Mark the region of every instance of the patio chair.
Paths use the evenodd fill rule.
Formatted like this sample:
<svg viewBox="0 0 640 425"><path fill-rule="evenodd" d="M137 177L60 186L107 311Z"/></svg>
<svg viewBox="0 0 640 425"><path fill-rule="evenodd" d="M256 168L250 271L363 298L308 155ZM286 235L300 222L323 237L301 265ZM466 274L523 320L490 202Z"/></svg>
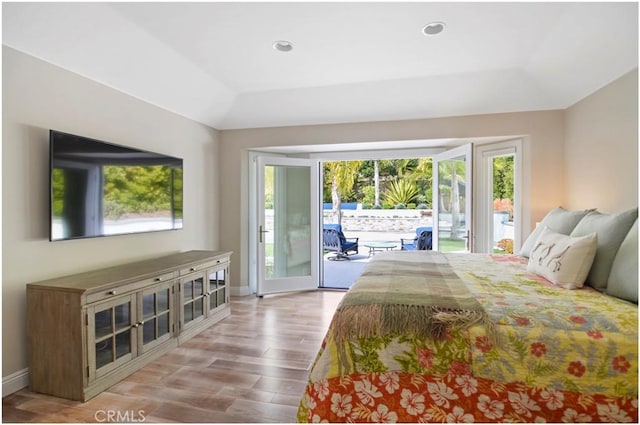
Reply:
<svg viewBox="0 0 640 425"><path fill-rule="evenodd" d="M323 227L323 248L328 251L335 252L335 255L326 258L329 260L349 260L348 253L358 253L358 238L346 238L344 235L340 224L325 224Z"/></svg>
<svg viewBox="0 0 640 425"><path fill-rule="evenodd" d="M416 236L412 239L405 239L401 238L401 250L432 250L432 227L418 227L416 230Z"/></svg>

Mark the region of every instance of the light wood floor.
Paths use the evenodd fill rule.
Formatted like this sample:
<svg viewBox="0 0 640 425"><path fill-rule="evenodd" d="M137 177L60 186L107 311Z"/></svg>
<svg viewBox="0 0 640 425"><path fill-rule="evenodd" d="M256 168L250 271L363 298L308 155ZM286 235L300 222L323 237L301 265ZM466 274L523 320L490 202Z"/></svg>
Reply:
<svg viewBox="0 0 640 425"><path fill-rule="evenodd" d="M2 422L107 422L107 415L129 422L284 422L295 422L297 407L307 379L310 366L319 348L333 313L344 292L336 291L318 291L267 296L261 299L252 296L232 298L232 315L85 403L76 402L30 392L25 389L3 398Z"/></svg>

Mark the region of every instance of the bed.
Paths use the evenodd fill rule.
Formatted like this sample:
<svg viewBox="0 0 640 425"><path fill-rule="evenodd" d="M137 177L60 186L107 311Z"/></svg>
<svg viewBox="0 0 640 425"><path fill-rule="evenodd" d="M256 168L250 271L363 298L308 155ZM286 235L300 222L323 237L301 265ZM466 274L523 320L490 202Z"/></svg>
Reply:
<svg viewBox="0 0 640 425"><path fill-rule="evenodd" d="M298 422L638 422L638 304L607 295L588 286L571 290L560 287L527 270L528 259L518 255L470 254L446 254L429 251L391 251L376 255L339 305L313 365L298 410ZM635 268L637 273L637 235Z"/></svg>

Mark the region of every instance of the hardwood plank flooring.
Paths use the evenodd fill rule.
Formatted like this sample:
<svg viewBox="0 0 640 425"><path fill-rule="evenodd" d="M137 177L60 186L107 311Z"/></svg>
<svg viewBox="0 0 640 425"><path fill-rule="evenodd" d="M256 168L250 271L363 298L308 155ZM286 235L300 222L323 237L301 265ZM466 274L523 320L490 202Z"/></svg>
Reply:
<svg viewBox="0 0 640 425"><path fill-rule="evenodd" d="M295 422L298 404L308 376L309 370L337 305L344 295L342 291L315 291L311 292L281 294L257 298L253 296L232 297L230 316L141 369L86 403L76 402L23 390L3 398L2 422L46 422L51 423L108 422L106 414L111 413L118 422L185 422L264 423Z"/></svg>

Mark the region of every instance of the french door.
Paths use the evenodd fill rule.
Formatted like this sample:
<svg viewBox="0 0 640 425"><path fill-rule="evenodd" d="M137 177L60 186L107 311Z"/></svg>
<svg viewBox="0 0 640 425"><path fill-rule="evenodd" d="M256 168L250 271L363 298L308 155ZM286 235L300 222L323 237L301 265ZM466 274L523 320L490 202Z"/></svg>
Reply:
<svg viewBox="0 0 640 425"><path fill-rule="evenodd" d="M257 296L280 292L317 289L318 285L319 253L319 206L318 161L294 158L258 156L257 161L257 226L256 230L257 250Z"/></svg>
<svg viewBox="0 0 640 425"><path fill-rule="evenodd" d="M521 243L523 207L524 201L529 198L524 195L526 188L524 184L524 168L523 153L524 145L522 139L515 139L506 141L481 145L477 146L474 151L474 164L475 190L477 194L474 198L474 232L475 238L474 251L486 253L514 253L519 251Z"/></svg>
<svg viewBox="0 0 640 425"><path fill-rule="evenodd" d="M468 144L444 152L433 157L433 249L442 252L472 252L472 227L472 145Z"/></svg>

